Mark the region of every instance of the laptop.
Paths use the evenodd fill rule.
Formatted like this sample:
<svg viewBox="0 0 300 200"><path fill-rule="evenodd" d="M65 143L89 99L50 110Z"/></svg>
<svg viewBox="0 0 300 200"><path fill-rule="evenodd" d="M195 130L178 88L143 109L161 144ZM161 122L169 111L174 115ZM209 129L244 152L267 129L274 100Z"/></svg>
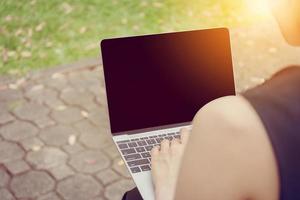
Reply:
<svg viewBox="0 0 300 200"><path fill-rule="evenodd" d="M154 194L151 176L151 157L150 152L154 145L158 145L164 139L180 138L180 129L184 127L190 127L194 116L200 108L209 102L222 96L235 95L235 90L229 32L226 28L215 28L217 29L198 30L119 38L101 40L101 48L108 105L109 116L112 138L144 200L154 200Z"/></svg>

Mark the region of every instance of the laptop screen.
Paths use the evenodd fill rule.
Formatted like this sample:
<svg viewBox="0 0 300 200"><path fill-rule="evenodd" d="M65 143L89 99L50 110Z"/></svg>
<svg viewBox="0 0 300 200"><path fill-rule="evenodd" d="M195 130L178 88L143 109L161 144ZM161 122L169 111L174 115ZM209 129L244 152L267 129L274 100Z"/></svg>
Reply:
<svg viewBox="0 0 300 200"><path fill-rule="evenodd" d="M106 39L101 42L102 54L111 129L112 135L117 135L123 132L182 123L187 122L191 122L194 116L201 107L213 100L220 97L235 94L235 90L232 63L229 33L227 29L223 28L216 29L201 30L122 38Z"/></svg>

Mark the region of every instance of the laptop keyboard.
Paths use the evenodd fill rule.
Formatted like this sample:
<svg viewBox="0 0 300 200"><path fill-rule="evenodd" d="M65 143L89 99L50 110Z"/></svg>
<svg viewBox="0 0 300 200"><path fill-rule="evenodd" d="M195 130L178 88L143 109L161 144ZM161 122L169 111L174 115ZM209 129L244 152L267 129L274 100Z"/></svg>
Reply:
<svg viewBox="0 0 300 200"><path fill-rule="evenodd" d="M147 171L151 170L151 157L150 152L153 147L156 146L160 145L161 141L165 139L167 139L171 141L172 139L176 138L180 139L180 133L178 132L173 132L171 133L163 134L146 137L143 137L129 140L119 141L118 140L117 144L129 167L132 173L137 173L143 171Z"/></svg>

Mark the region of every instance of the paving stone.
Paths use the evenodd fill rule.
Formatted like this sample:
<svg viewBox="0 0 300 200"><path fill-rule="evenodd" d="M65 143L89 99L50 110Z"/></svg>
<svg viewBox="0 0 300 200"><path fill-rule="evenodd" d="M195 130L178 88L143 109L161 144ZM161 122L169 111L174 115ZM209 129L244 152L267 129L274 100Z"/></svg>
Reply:
<svg viewBox="0 0 300 200"><path fill-rule="evenodd" d="M77 155L72 155L70 160L69 163L72 167L76 169L77 171L87 173L94 173L100 171L109 167L110 163L109 159L101 152L99 151L93 151L89 150L76 154Z"/></svg>
<svg viewBox="0 0 300 200"><path fill-rule="evenodd" d="M3 124L10 122L14 120L14 117L6 110L4 109L6 108L0 108L1 109L0 112L0 125Z"/></svg>
<svg viewBox="0 0 300 200"><path fill-rule="evenodd" d="M97 178L101 181L103 185L106 185L111 183L121 178L117 173L110 169L109 169L102 171L96 174Z"/></svg>
<svg viewBox="0 0 300 200"><path fill-rule="evenodd" d="M92 123L99 127L103 127L106 128L107 132L109 132L109 121L108 114L106 110L107 109L101 108L100 107L96 109L93 109L93 111L91 111L89 115L89 119L90 119Z"/></svg>
<svg viewBox="0 0 300 200"><path fill-rule="evenodd" d="M55 183L53 179L45 172L37 171L30 171L23 174L13 177L13 178L10 185L12 191L13 191L17 198L35 198L50 191L54 189Z"/></svg>
<svg viewBox="0 0 300 200"><path fill-rule="evenodd" d="M101 185L93 178L90 176L77 174L73 176L63 180L57 186L57 191L60 195L64 197L65 200L85 200L90 199L96 196L101 192L103 191L103 189Z"/></svg>
<svg viewBox="0 0 300 200"><path fill-rule="evenodd" d="M23 140L20 141L21 144L23 148L27 151L35 151L41 149L44 145L44 144L39 138L35 137L30 137L32 138L27 138Z"/></svg>
<svg viewBox="0 0 300 200"><path fill-rule="evenodd" d="M68 157L66 153L57 148L51 147L45 147L37 151L33 151L28 153L26 157L26 160L37 169L49 169L63 164L66 163L67 157Z"/></svg>
<svg viewBox="0 0 300 200"><path fill-rule="evenodd" d="M33 136L37 134L38 133L38 129L33 125L27 122L25 122L17 120L11 123L4 125L0 128L0 133L5 139L13 141L19 141Z"/></svg>
<svg viewBox="0 0 300 200"><path fill-rule="evenodd" d="M111 137L109 137L100 133L96 134L86 133L87 134L82 134L80 137L80 141L87 147L93 149L101 149L106 148L106 147L111 145L112 141Z"/></svg>
<svg viewBox="0 0 300 200"><path fill-rule="evenodd" d="M10 178L9 174L7 172L4 168L0 168L0 188L6 186ZM2 199L1 197L0 199Z"/></svg>
<svg viewBox="0 0 300 200"><path fill-rule="evenodd" d="M6 167L10 173L14 175L30 170L30 166L23 160L15 160L17 161L13 161L5 164Z"/></svg>
<svg viewBox="0 0 300 200"><path fill-rule="evenodd" d="M60 146L68 144L69 138L72 136L76 136L79 134L78 131L74 130L72 127L63 125L55 125L42 130L41 131L39 135L39 137L43 140L45 144L56 146Z"/></svg>
<svg viewBox="0 0 300 200"><path fill-rule="evenodd" d="M18 105L18 106L14 111L14 113L18 116L23 119L30 120L32 120L33 121L45 116L49 113L49 109L46 108L46 107L39 103L29 102L25 102L25 101Z"/></svg>
<svg viewBox="0 0 300 200"><path fill-rule="evenodd" d="M74 145L66 145L63 147L64 151L65 151L69 154L75 154L83 151L84 150L84 146L83 148L79 143L75 143Z"/></svg>
<svg viewBox="0 0 300 200"><path fill-rule="evenodd" d="M23 98L22 95L22 94L21 90L5 89L6 90L1 90L0 95L0 102L4 102L18 100Z"/></svg>
<svg viewBox="0 0 300 200"><path fill-rule="evenodd" d="M51 115L54 120L63 124L71 124L79 121L84 118L83 117L81 113L81 110L77 108L73 107L67 107L66 109L60 110L53 110L51 114Z"/></svg>
<svg viewBox="0 0 300 200"><path fill-rule="evenodd" d="M41 196L36 200L61 200L61 199L58 195L53 192L49 193L45 195Z"/></svg>
<svg viewBox="0 0 300 200"><path fill-rule="evenodd" d="M36 89L35 85L25 92L25 96L31 100L32 101L34 101L40 104L49 102L57 100L58 92L52 89L47 88L43 87L39 88L41 89Z"/></svg>
<svg viewBox="0 0 300 200"><path fill-rule="evenodd" d="M69 176L74 174L74 172L71 168L66 165L59 165L59 166L49 169L50 173L54 176L56 180L60 180L65 178Z"/></svg>
<svg viewBox="0 0 300 200"><path fill-rule="evenodd" d="M15 199L11 193L5 188L1 188L0 191L0 199L3 200L15 200Z"/></svg>
<svg viewBox="0 0 300 200"><path fill-rule="evenodd" d="M67 79L65 75L61 73L55 73L57 74L53 74L51 78L45 80L44 83L46 86L54 89L61 90L61 89L66 87L68 86L68 82Z"/></svg>
<svg viewBox="0 0 300 200"><path fill-rule="evenodd" d="M63 100L69 105L73 105L82 107L87 108L93 107L94 102L93 101L93 95L86 90L80 90L73 88L69 88L71 87L63 89L60 96L62 100Z"/></svg>
<svg viewBox="0 0 300 200"><path fill-rule="evenodd" d="M21 158L26 154L24 152L17 144L13 143L4 141L0 141L0 164L3 163L7 163L12 161L17 160Z"/></svg>
<svg viewBox="0 0 300 200"><path fill-rule="evenodd" d="M115 160L114 158L113 165L113 169L121 175L126 178L131 178L131 176L126 167L122 159L120 158L116 158Z"/></svg>
<svg viewBox="0 0 300 200"><path fill-rule="evenodd" d="M25 120L29 120L33 122L42 128L51 125L55 123L47 116L49 112L49 109L45 106L44 105L32 102L25 102L15 108L13 112L20 118Z"/></svg>
<svg viewBox="0 0 300 200"><path fill-rule="evenodd" d="M105 197L108 199L113 200L120 200L126 191L130 190L136 186L132 180L120 180L106 187L105 193Z"/></svg>
<svg viewBox="0 0 300 200"><path fill-rule="evenodd" d="M121 158L119 151L118 151L116 146L114 146L116 145L112 143L112 145L104 148L102 149L111 159L120 158Z"/></svg>

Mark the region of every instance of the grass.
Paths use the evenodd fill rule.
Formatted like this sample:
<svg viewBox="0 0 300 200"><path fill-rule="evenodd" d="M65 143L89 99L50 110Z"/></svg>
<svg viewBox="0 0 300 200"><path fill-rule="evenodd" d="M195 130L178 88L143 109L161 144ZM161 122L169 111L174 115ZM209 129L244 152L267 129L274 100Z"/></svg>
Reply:
<svg viewBox="0 0 300 200"><path fill-rule="evenodd" d="M235 27L244 24L251 23L252 18L245 14L245 5L243 0L222 0L224 1L210 0L205 1L193 0L186 1L180 0L166 0L162 1L154 0L63 0L0 0L0 54L1 58L0 67L0 74L24 74L30 70L34 70L71 62L85 58L98 56L100 52L99 47L100 40L104 38L175 31L206 28L221 26Z"/></svg>

